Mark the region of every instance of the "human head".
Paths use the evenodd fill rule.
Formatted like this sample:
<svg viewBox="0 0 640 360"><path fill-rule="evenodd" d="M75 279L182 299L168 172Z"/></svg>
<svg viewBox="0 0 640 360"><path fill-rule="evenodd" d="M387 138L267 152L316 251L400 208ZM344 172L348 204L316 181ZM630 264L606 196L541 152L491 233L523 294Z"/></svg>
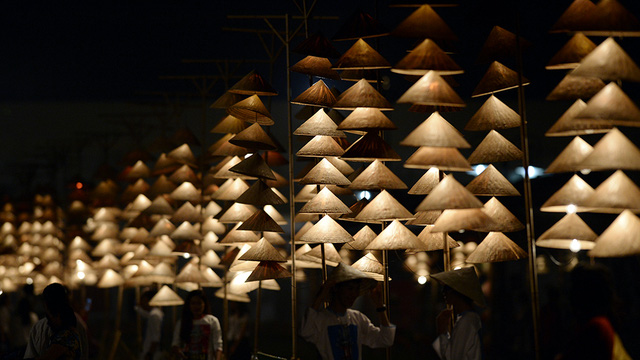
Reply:
<svg viewBox="0 0 640 360"><path fill-rule="evenodd" d="M206 296L202 290L193 290L186 297L182 312L180 335L181 340L188 343L190 339L191 330L193 326L193 321L205 315L210 313L209 304Z"/></svg>
<svg viewBox="0 0 640 360"><path fill-rule="evenodd" d="M332 271L326 283L322 286L330 286L330 299L327 299L330 303L339 307L350 308L358 296L366 291L375 287L377 282L362 272L348 265L341 263Z"/></svg>
<svg viewBox="0 0 640 360"><path fill-rule="evenodd" d="M452 292L455 291L459 295L468 298L480 306L484 306L485 302L481 287L480 286L479 280L474 267L468 267L457 270L447 271L430 275L430 276L441 284L445 286L444 292L445 291L449 292L448 297L448 302L455 296L457 295ZM447 286L452 290L446 290Z"/></svg>
<svg viewBox="0 0 640 360"><path fill-rule="evenodd" d="M145 291L140 295L140 304L139 304L142 309L148 311L153 307L149 305L149 301L156 295L157 291L154 289L149 289Z"/></svg>
<svg viewBox="0 0 640 360"><path fill-rule="evenodd" d="M362 280L358 279L341 282L334 285L331 291L331 300L329 301L339 304L339 307L350 308L360 294L361 290L361 284Z"/></svg>
<svg viewBox="0 0 640 360"><path fill-rule="evenodd" d="M67 328L76 326L76 320L74 312L69 301L67 289L62 285L58 283L54 283L49 285L43 290L42 297L47 318L53 328Z"/></svg>

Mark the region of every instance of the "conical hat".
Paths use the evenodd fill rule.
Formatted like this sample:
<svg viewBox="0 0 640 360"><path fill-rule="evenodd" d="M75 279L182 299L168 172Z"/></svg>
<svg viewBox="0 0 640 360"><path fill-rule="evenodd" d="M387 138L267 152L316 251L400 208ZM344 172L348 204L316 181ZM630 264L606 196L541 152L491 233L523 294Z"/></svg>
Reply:
<svg viewBox="0 0 640 360"><path fill-rule="evenodd" d="M347 185L351 183L333 164L326 159L324 157L320 162L309 171L300 181L301 184L320 184Z"/></svg>
<svg viewBox="0 0 640 360"><path fill-rule="evenodd" d="M591 120L600 121L605 120L614 125L627 126L640 126L640 110L628 96L615 83L611 82L603 88L592 98L587 103L587 107L575 117L578 119L585 120Z"/></svg>
<svg viewBox="0 0 640 360"><path fill-rule="evenodd" d="M150 176L150 170L148 166L143 162L139 159L130 169L128 173L125 175L125 179L128 180L136 180L142 178L146 178Z"/></svg>
<svg viewBox="0 0 640 360"><path fill-rule="evenodd" d="M418 147L422 146L441 147L468 148L472 146L464 139L462 134L436 111L423 122L410 133L405 139L400 142L400 145L407 146Z"/></svg>
<svg viewBox="0 0 640 360"><path fill-rule="evenodd" d="M220 262L221 260L214 250L210 249L211 250L207 250L200 260L202 265L210 267L218 267L220 266Z"/></svg>
<svg viewBox="0 0 640 360"><path fill-rule="evenodd" d="M305 261L309 261L321 265L323 257L322 250L324 248L324 256L325 262L327 266L336 267L339 263L343 262L342 258L336 249L333 243L321 243L310 250L304 254L301 258Z"/></svg>
<svg viewBox="0 0 640 360"><path fill-rule="evenodd" d="M469 156L468 160L470 164L491 163L502 162L518 160L522 159L523 154L521 150L514 145L497 131L492 130L475 149L473 153Z"/></svg>
<svg viewBox="0 0 640 360"><path fill-rule="evenodd" d="M197 161L195 157L188 144L186 143L182 145L169 152L167 155L168 158L176 161L181 164L185 164L193 167L197 167Z"/></svg>
<svg viewBox="0 0 640 360"><path fill-rule="evenodd" d="M570 73L568 73L545 99L549 101L564 100L589 99L599 92L606 84L601 79L590 77L582 77L574 76Z"/></svg>
<svg viewBox="0 0 640 360"><path fill-rule="evenodd" d="M271 115L260 99L257 95L253 95L230 106L227 110L229 114L250 123L257 123L261 125L269 126L274 124Z"/></svg>
<svg viewBox="0 0 640 360"><path fill-rule="evenodd" d="M292 66L290 69L293 72L324 78L335 80L339 80L340 76L336 70L332 69L332 65L330 61L325 57L318 57L309 55L304 58Z"/></svg>
<svg viewBox="0 0 640 360"><path fill-rule="evenodd" d="M383 57L374 49L362 39L358 39L333 65L333 70L360 69L384 69L392 67L387 60Z"/></svg>
<svg viewBox="0 0 640 360"><path fill-rule="evenodd" d="M349 208L327 188L324 188L299 210L300 213L323 214L330 214L328 213L339 214L350 213Z"/></svg>
<svg viewBox="0 0 640 360"><path fill-rule="evenodd" d="M292 104L304 105L308 105L322 107L332 107L336 100L335 96L321 79L314 84L306 90L291 101Z"/></svg>
<svg viewBox="0 0 640 360"><path fill-rule="evenodd" d="M367 225L363 226L353 237L353 241L344 244L342 248L349 250L364 250L378 235Z"/></svg>
<svg viewBox="0 0 640 360"><path fill-rule="evenodd" d="M201 195L200 190L197 189L192 183L188 182L184 182L181 184L169 194L170 198L176 201L189 201L195 203L199 203L201 199Z"/></svg>
<svg viewBox="0 0 640 360"><path fill-rule="evenodd" d="M262 181L260 179L255 183L241 195L236 199L236 202L245 204L249 204L261 207L265 205L279 205L285 203L273 190Z"/></svg>
<svg viewBox="0 0 640 360"><path fill-rule="evenodd" d="M596 7L594 12L596 16L595 27L589 31L585 32L586 35L607 36L630 37L636 37L640 36L640 23L636 17L625 8L617 0L602 0L597 2Z"/></svg>
<svg viewBox="0 0 640 360"><path fill-rule="evenodd" d="M409 168L425 169L436 168L446 171L471 171L472 169L469 163L456 148L430 147L422 146L405 161L404 167Z"/></svg>
<svg viewBox="0 0 640 360"><path fill-rule="evenodd" d="M271 170L262 157L259 154L255 153L250 156L251 157L246 158L239 163L230 168L229 167L229 171L263 179L268 179L275 180L275 176Z"/></svg>
<svg viewBox="0 0 640 360"><path fill-rule="evenodd" d="M349 186L350 189L368 190L379 189L406 189L407 187L402 180L380 161L376 159L353 180Z"/></svg>
<svg viewBox="0 0 640 360"><path fill-rule="evenodd" d="M149 306L176 306L183 305L184 303L183 299L178 295L167 285L163 285L159 291L149 300Z"/></svg>
<svg viewBox="0 0 640 360"><path fill-rule="evenodd" d="M489 68L473 92L471 97L476 97L510 89L518 87L519 81L517 72L510 69L497 61L494 61ZM522 85L528 85L530 81L523 77L522 78Z"/></svg>
<svg viewBox="0 0 640 360"><path fill-rule="evenodd" d="M280 254L276 248L271 245L264 237L260 240L252 245L250 249L238 258L241 260L250 261L264 261L285 262L286 258Z"/></svg>
<svg viewBox="0 0 640 360"><path fill-rule="evenodd" d="M280 225L277 224L264 210L260 209L249 218L242 223L238 228L238 230L264 231L275 232L284 232Z"/></svg>
<svg viewBox="0 0 640 360"><path fill-rule="evenodd" d="M430 193L434 187L438 184L440 180L440 176L438 168L431 168L418 180L408 192L408 194L415 195L426 195Z"/></svg>
<svg viewBox="0 0 640 360"><path fill-rule="evenodd" d="M237 134L228 141L235 145L244 147L249 148L261 150L273 150L277 148L276 144L275 144L271 138L262 128L259 124L255 123L246 129Z"/></svg>
<svg viewBox="0 0 640 360"><path fill-rule="evenodd" d="M186 221L189 222L198 222L202 221L201 210L199 206L195 208L190 202L186 202L175 211L171 217L171 221L174 223L181 223Z"/></svg>
<svg viewBox="0 0 640 360"><path fill-rule="evenodd" d="M308 37L295 47L292 51L299 54L308 55L319 57L330 58L336 58L340 57L340 54L331 43L331 41L327 38L320 32L318 32L308 36Z"/></svg>
<svg viewBox="0 0 640 360"><path fill-rule="evenodd" d="M340 157L344 160L353 161L359 161L370 162L376 159L383 161L400 161L401 157L395 152L389 144L382 139L379 135L374 132L369 132L357 140L348 148L344 152Z"/></svg>
<svg viewBox="0 0 640 360"><path fill-rule="evenodd" d="M393 106L371 85L366 80L362 79L342 93L332 107L337 110L354 110L359 107L368 107L377 108L383 111L393 110Z"/></svg>
<svg viewBox="0 0 640 360"><path fill-rule="evenodd" d="M477 231L486 232L494 231L505 232L515 232L524 229L524 225L520 222L516 216L512 214L509 210L494 197L493 197L483 205L483 210L494 222L488 227L481 227L477 229Z"/></svg>
<svg viewBox="0 0 640 360"><path fill-rule="evenodd" d="M234 228L227 233L224 238L219 241L220 244L229 245L237 245L241 244L254 243L259 241L260 237L256 232L244 230L237 230L241 224L237 224Z"/></svg>
<svg viewBox="0 0 640 360"><path fill-rule="evenodd" d="M434 224L432 231L437 232L448 232L464 230L472 230L477 231L491 227L493 227L493 220L479 208L477 209L448 209L443 211L443 212Z"/></svg>
<svg viewBox="0 0 640 360"><path fill-rule="evenodd" d="M277 92L268 84L260 74L253 70L245 76L228 90L228 92L233 93L245 95L277 96Z"/></svg>
<svg viewBox="0 0 640 360"><path fill-rule="evenodd" d="M432 40L427 38L412 50L390 70L393 72L410 75L423 75L432 70L442 75L450 75L459 74L465 72Z"/></svg>
<svg viewBox="0 0 640 360"><path fill-rule="evenodd" d="M384 281L384 267L375 257L372 253L367 253L351 265L355 269L360 270L368 276L377 281Z"/></svg>
<svg viewBox="0 0 640 360"><path fill-rule="evenodd" d="M464 129L470 131L482 131L513 128L521 125L521 119L518 113L517 113L492 94L472 117L466 125Z"/></svg>
<svg viewBox="0 0 640 360"><path fill-rule="evenodd" d="M515 34L499 26L494 26L482 47L478 56L477 63L488 63L493 60L505 58L516 58L519 51L523 52L525 48L529 47L531 43L520 36L519 40Z"/></svg>
<svg viewBox="0 0 640 360"><path fill-rule="evenodd" d="M587 120L579 119L575 117L586 108L587 104L579 98L574 103L545 134L545 136L565 136L580 135L600 133L605 133L614 126L605 121Z"/></svg>
<svg viewBox="0 0 640 360"><path fill-rule="evenodd" d="M151 205L151 200L146 197L145 195L141 194L140 193L130 205L130 207L128 210L137 212L141 212L147 208Z"/></svg>
<svg viewBox="0 0 640 360"><path fill-rule="evenodd" d="M442 212L442 210L427 210L425 211L417 211L415 215L414 214L415 218L406 222L406 225L433 225Z"/></svg>
<svg viewBox="0 0 640 360"><path fill-rule="evenodd" d="M297 194L294 199L294 202L307 202L311 200L317 193L317 186L315 185L305 185Z"/></svg>
<svg viewBox="0 0 640 360"><path fill-rule="evenodd" d="M223 223L235 223L239 222L244 221L254 214L258 210L255 206L247 204L235 203L220 216L219 221Z"/></svg>
<svg viewBox="0 0 640 360"><path fill-rule="evenodd" d="M619 213L626 209L636 212L640 212L640 188L620 170L618 170L598 186L593 193L584 203L585 207L592 208L591 212L604 213Z"/></svg>
<svg viewBox="0 0 640 360"><path fill-rule="evenodd" d="M562 32L579 31L593 28L596 22L596 6L591 0L574 0L568 8L563 13L550 30L551 33L558 32Z"/></svg>
<svg viewBox="0 0 640 360"><path fill-rule="evenodd" d="M359 107L353 111L339 124L338 129L343 130L354 130L367 131L375 129L376 130L394 130L398 128L386 115L376 108L369 108Z"/></svg>
<svg viewBox="0 0 640 360"><path fill-rule="evenodd" d="M355 82L362 80L372 84L377 82L377 74L378 70L364 69L350 69L348 70L340 70L340 76L341 80Z"/></svg>
<svg viewBox="0 0 640 360"><path fill-rule="evenodd" d="M197 262L191 261L183 267L175 278L175 283L182 283L191 282L199 284L205 282L206 280L203 274L200 270L198 266Z"/></svg>
<svg viewBox="0 0 640 360"><path fill-rule="evenodd" d="M199 183L199 180L192 168L185 164L173 172L168 178L172 183L179 184L185 182L190 182L194 184Z"/></svg>
<svg viewBox="0 0 640 360"><path fill-rule="evenodd" d="M549 70L558 69L573 69L577 67L582 59L593 50L597 47L587 36L580 32L573 35L571 39L553 56L545 68Z"/></svg>
<svg viewBox="0 0 640 360"><path fill-rule="evenodd" d="M541 211L550 212L567 212L569 206L575 207L577 211L589 211L590 209L585 206L587 199L591 197L595 190L581 178L577 175L573 175L571 179L549 198L541 207Z"/></svg>
<svg viewBox="0 0 640 360"><path fill-rule="evenodd" d="M147 192L150 187L148 183L142 179L138 179L135 183L128 186L123 192L120 200L124 203L133 202L138 196L143 194Z"/></svg>
<svg viewBox="0 0 640 360"><path fill-rule="evenodd" d="M485 302L479 280L474 267L464 267L458 270L441 272L436 274L431 274L430 277L436 280L440 283L448 286L459 293L473 300L477 304L481 306L485 306Z"/></svg>
<svg viewBox="0 0 640 360"><path fill-rule="evenodd" d="M398 220L393 220L367 247L368 250L401 250L421 248L424 246L422 244L414 233L407 228Z"/></svg>
<svg viewBox="0 0 640 360"><path fill-rule="evenodd" d="M175 231L170 234L171 239L176 241L183 240L187 240L202 239L202 234L192 225L186 221L177 226Z"/></svg>
<svg viewBox="0 0 640 360"><path fill-rule="evenodd" d="M583 169L589 169L593 171L614 170L640 170L640 149L621 132L617 128L613 128L595 144L592 151L580 162L579 166Z"/></svg>
<svg viewBox="0 0 640 360"><path fill-rule="evenodd" d="M477 196L520 196L520 194L516 188L490 163L485 170L471 181L466 187L471 193Z"/></svg>
<svg viewBox="0 0 640 360"><path fill-rule="evenodd" d="M423 105L428 105L452 107L464 107L465 103L440 75L433 71L429 71L411 86L397 101L397 103L405 103Z"/></svg>
<svg viewBox="0 0 640 360"><path fill-rule="evenodd" d="M536 246L560 249L571 249L574 244L578 242L580 250L591 250L595 244L594 242L598 236L576 213L569 213L543 233L536 241Z"/></svg>
<svg viewBox="0 0 640 360"><path fill-rule="evenodd" d="M423 244L422 248L414 249L410 249L416 251L429 251L444 250L444 240L446 236L447 245L450 249L461 246L457 242L446 233L438 232L432 232L433 225L426 225L423 229L418 236L418 238Z"/></svg>
<svg viewBox="0 0 640 360"><path fill-rule="evenodd" d="M324 215L321 219L300 237L300 242L313 243L344 243L353 241L353 238L347 231L328 215Z"/></svg>
<svg viewBox="0 0 640 360"><path fill-rule="evenodd" d="M485 238L467 258L466 263L489 263L518 260L528 257L527 253L514 242L501 232L490 232Z"/></svg>
<svg viewBox="0 0 640 360"><path fill-rule="evenodd" d="M338 156L342 155L344 153L344 149L330 136L326 136L316 135L296 153L296 156L305 157L315 157Z"/></svg>
<svg viewBox="0 0 640 360"><path fill-rule="evenodd" d="M172 182L164 175L160 175L156 181L152 184L148 191L149 198L154 198L158 196L172 192L177 186Z"/></svg>
<svg viewBox="0 0 640 360"><path fill-rule="evenodd" d="M383 189L378 195L369 202L356 217L356 220L365 221L380 221L403 220L413 219L413 214L410 212L387 191Z"/></svg>
<svg viewBox="0 0 640 360"><path fill-rule="evenodd" d="M166 154L162 153L158 158L158 159L154 165L152 172L153 177L158 175L170 173L174 171L180 167L180 163L172 159L168 158Z"/></svg>
<svg viewBox="0 0 640 360"><path fill-rule="evenodd" d="M210 156L245 156L248 152L247 148L242 147L229 143L229 140L235 136L235 134L227 134L222 138L209 147L208 150Z"/></svg>
<svg viewBox="0 0 640 360"><path fill-rule="evenodd" d="M246 281L247 282L268 280L269 279L274 279L287 278L292 277L292 274L286 269L280 265L274 262L270 261L261 261L249 276Z"/></svg>
<svg viewBox="0 0 640 360"><path fill-rule="evenodd" d="M367 221L363 221L356 219L357 215L364 209L369 202L369 200L364 197L358 201L348 208L350 209L351 213L343 214L340 216L340 220L359 222L369 222Z"/></svg>
<svg viewBox="0 0 640 360"><path fill-rule="evenodd" d="M241 100L245 98L245 96L239 94L228 92L226 92L213 102L210 106L210 108L217 109L225 109Z"/></svg>
<svg viewBox="0 0 640 360"><path fill-rule="evenodd" d="M368 38L384 36L389 34L389 31L377 20L370 15L362 11L355 11L343 24L332 38L334 41L353 40L361 38Z"/></svg>
<svg viewBox="0 0 640 360"><path fill-rule="evenodd" d="M293 135L310 136L314 136L318 135L336 137L347 137L342 131L338 130L338 126L326 113L323 109L317 110L317 112L294 131Z"/></svg>
<svg viewBox="0 0 640 360"><path fill-rule="evenodd" d="M587 254L592 257L616 257L631 256L640 254L640 219L630 211L624 210L613 222L596 240L595 247Z"/></svg>
<svg viewBox="0 0 640 360"><path fill-rule="evenodd" d="M613 38L609 37L586 56L582 60L577 68L572 71L572 75L586 77L596 77L604 80L608 80L612 81L621 80L640 82L640 69L624 50L617 44Z"/></svg>
<svg viewBox="0 0 640 360"><path fill-rule="evenodd" d="M235 179L229 179L216 191L211 195L211 199L226 201L234 201L244 192L249 189L249 186L243 179L237 178Z"/></svg>
<svg viewBox="0 0 640 360"><path fill-rule="evenodd" d="M442 179L439 183L424 200L421 207L416 211L431 210L457 209L480 208L484 205L470 192L466 188L456 181L453 175L448 175Z"/></svg>
<svg viewBox="0 0 640 360"><path fill-rule="evenodd" d="M438 14L428 4L423 4L397 26L391 33L393 36L423 39L428 38L436 40L442 40L453 41L458 40L456 36Z"/></svg>
<svg viewBox="0 0 640 360"><path fill-rule="evenodd" d="M205 209L203 215L207 217L211 217L215 216L222 211L222 207L215 202L213 201L209 201L209 202L205 207Z"/></svg>

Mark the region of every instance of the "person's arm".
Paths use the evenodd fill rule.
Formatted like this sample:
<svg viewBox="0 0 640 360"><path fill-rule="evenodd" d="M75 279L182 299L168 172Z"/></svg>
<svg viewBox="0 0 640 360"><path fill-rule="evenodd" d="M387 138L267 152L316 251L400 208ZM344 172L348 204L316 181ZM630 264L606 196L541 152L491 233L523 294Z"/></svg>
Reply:
<svg viewBox="0 0 640 360"><path fill-rule="evenodd" d="M353 310L357 319L358 325L362 330L362 337L361 342L369 347L374 348L388 347L392 346L395 338L396 326L389 324L378 327L373 324L367 316L358 311Z"/></svg>
<svg viewBox="0 0 640 360"><path fill-rule="evenodd" d="M370 295L376 307L376 311L378 315L380 324L383 326L390 326L390 322L387 315L387 311L383 311L382 309L385 305L383 301L383 297L381 285L379 282L378 285L373 289L371 291Z"/></svg>
<svg viewBox="0 0 640 360"><path fill-rule="evenodd" d="M223 345L221 327L219 321L216 317L212 316L210 327L211 327L210 335L211 337L209 342L210 350L210 354L215 354L215 360L222 360L223 356Z"/></svg>

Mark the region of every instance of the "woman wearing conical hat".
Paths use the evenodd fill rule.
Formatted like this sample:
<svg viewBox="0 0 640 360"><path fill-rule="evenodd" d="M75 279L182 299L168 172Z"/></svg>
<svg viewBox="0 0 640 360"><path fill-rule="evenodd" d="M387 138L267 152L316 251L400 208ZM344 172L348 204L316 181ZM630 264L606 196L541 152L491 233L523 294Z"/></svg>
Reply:
<svg viewBox="0 0 640 360"><path fill-rule="evenodd" d="M374 348L390 347L394 343L395 333L395 325L390 324L385 312L386 308L383 304L381 291L376 281L360 271L340 262L321 289L313 304L304 316L301 328L301 336L306 340L315 344L323 360L362 360L362 344ZM377 327L373 325L369 318L358 310L350 309L356 298L365 292L369 292L375 304L381 326ZM329 304L327 308L322 308L325 301Z"/></svg>

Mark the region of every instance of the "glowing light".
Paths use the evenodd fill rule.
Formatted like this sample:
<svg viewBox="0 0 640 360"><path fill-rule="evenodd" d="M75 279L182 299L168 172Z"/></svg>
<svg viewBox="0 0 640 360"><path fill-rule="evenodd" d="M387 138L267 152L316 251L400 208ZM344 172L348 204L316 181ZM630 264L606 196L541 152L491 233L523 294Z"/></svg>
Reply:
<svg viewBox="0 0 640 360"><path fill-rule="evenodd" d="M465 232L465 229L461 229L457 231L460 233L461 234Z"/></svg>
<svg viewBox="0 0 640 360"><path fill-rule="evenodd" d="M459 270L463 267L461 266L456 266L456 268L455 266L453 270Z"/></svg>
<svg viewBox="0 0 640 360"><path fill-rule="evenodd" d="M528 174L529 178L535 178L539 176L544 175L544 169L532 166L528 166ZM524 172L523 167L517 167L515 170L516 174L517 174L522 177L524 177Z"/></svg>
<svg viewBox="0 0 640 360"><path fill-rule="evenodd" d="M580 173L584 175L588 175L591 171L591 169L582 169L581 171L580 169Z"/></svg>
<svg viewBox="0 0 640 360"><path fill-rule="evenodd" d="M77 274L78 279L83 280L85 278L86 274L84 272L80 271Z"/></svg>
<svg viewBox="0 0 640 360"><path fill-rule="evenodd" d="M0 288L0 295L2 295L4 293Z"/></svg>
<svg viewBox="0 0 640 360"><path fill-rule="evenodd" d="M567 205L567 213L569 214L573 214L577 212L577 208L576 205L572 204L568 204L570 205Z"/></svg>
<svg viewBox="0 0 640 360"><path fill-rule="evenodd" d="M370 192L365 190L365 191L356 192L356 194L355 194L358 201L363 199L364 198L368 200L371 198L371 194Z"/></svg>
<svg viewBox="0 0 640 360"><path fill-rule="evenodd" d="M244 159L246 159L253 155L253 153L247 153L244 157Z"/></svg>
<svg viewBox="0 0 640 360"><path fill-rule="evenodd" d="M425 276L419 276L417 280L420 285L424 285L427 281L427 277Z"/></svg>
<svg viewBox="0 0 640 360"><path fill-rule="evenodd" d="M476 166L475 165L474 171L476 175L480 175L486 168L486 166L481 164Z"/></svg>
<svg viewBox="0 0 640 360"><path fill-rule="evenodd" d="M29 278L26 279L26 283L29 285L33 284L33 279L29 277Z"/></svg>
<svg viewBox="0 0 640 360"><path fill-rule="evenodd" d="M189 253L185 253L184 255L183 253L183 258L188 259L190 258L190 254Z"/></svg>
<svg viewBox="0 0 640 360"><path fill-rule="evenodd" d="M579 252L581 250L581 246L579 241L577 239L573 239L571 242L569 247L570 251L574 252L575 253Z"/></svg>
<svg viewBox="0 0 640 360"><path fill-rule="evenodd" d="M83 184L80 182L76 182L75 187L77 188L75 189L81 190L83 188Z"/></svg>

